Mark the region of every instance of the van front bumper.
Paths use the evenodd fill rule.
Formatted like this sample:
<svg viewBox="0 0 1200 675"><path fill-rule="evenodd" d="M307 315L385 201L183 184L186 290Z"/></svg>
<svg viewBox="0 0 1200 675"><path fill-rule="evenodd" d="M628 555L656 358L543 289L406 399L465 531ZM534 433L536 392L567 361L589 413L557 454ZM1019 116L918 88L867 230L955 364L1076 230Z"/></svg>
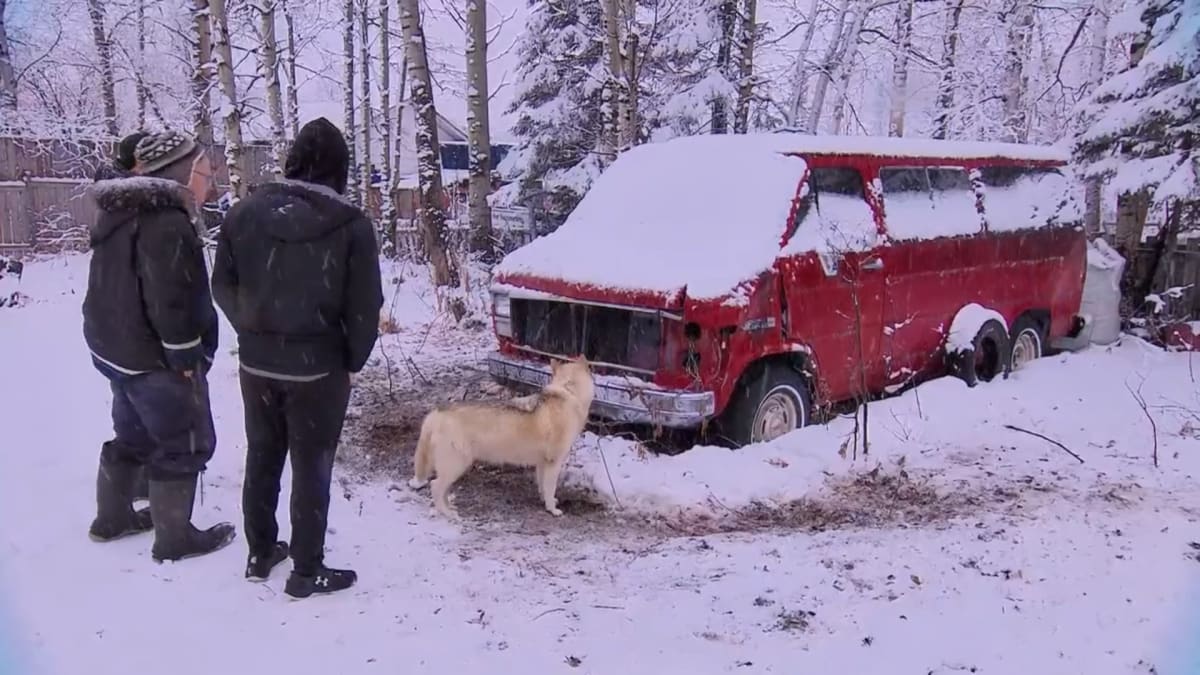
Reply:
<svg viewBox="0 0 1200 675"><path fill-rule="evenodd" d="M714 414L715 398L712 392L685 392L652 388L651 386L639 386L634 378L629 378L629 384L619 383L620 378L608 377L596 382L591 415L618 422L653 425L674 428L689 428L699 426ZM551 373L549 365L534 361L510 357L497 352L487 358L489 374L499 383L526 389L539 389L549 382Z"/></svg>

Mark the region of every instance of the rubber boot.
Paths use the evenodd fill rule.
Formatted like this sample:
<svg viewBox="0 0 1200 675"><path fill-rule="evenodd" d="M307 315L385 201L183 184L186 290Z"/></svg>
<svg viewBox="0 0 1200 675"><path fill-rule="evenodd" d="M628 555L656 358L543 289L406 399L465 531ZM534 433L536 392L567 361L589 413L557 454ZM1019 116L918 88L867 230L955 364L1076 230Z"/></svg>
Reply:
<svg viewBox="0 0 1200 675"><path fill-rule="evenodd" d="M133 497L134 501L149 501L149 495L148 480L146 472L146 467L143 465L136 470L133 492Z"/></svg>
<svg viewBox="0 0 1200 675"><path fill-rule="evenodd" d="M96 489L97 515L89 529L89 538L99 542L107 542L154 529L150 509L134 510L132 506L135 481L139 466L101 461L97 472Z"/></svg>
<svg viewBox="0 0 1200 675"><path fill-rule="evenodd" d="M203 555L217 551L232 542L237 532L233 524L223 522L204 530L197 529L191 522L198 477L194 475L186 479L167 481L149 480L150 509L152 513L155 533L155 540L152 551L154 561L179 560Z"/></svg>

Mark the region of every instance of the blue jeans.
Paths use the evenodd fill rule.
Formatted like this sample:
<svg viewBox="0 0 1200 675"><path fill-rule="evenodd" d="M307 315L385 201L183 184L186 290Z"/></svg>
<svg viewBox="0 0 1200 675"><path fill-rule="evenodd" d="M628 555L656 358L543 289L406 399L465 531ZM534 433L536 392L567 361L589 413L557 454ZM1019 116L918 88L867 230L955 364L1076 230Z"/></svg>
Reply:
<svg viewBox="0 0 1200 675"><path fill-rule="evenodd" d="M160 370L132 376L115 376L108 373L113 394L112 413L115 440L105 443L101 455L101 462L109 463L146 466L148 479L159 481L178 480L191 477L205 470L215 451L216 439L210 404L206 372L195 371L190 378L174 371Z"/></svg>

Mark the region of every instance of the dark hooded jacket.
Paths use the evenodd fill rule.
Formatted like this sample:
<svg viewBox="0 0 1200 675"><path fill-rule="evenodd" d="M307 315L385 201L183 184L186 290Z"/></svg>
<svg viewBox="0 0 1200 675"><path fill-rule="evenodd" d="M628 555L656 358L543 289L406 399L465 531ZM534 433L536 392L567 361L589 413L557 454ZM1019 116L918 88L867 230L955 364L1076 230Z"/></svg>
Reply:
<svg viewBox="0 0 1200 675"><path fill-rule="evenodd" d="M83 304L84 336L100 370L113 377L160 369L193 370L212 359L218 346L218 324L208 285L202 244L191 223L181 185L171 181L146 176L100 180L91 187L100 215L90 230L91 258L87 293Z"/></svg>
<svg viewBox="0 0 1200 675"><path fill-rule="evenodd" d="M377 248L373 226L363 211L341 197L348 170L348 151L340 132L326 121L307 123L298 136L287 159L284 181L263 185L229 210L220 232L212 282L215 298L238 334L240 363L250 373L283 379L308 378L338 371L357 372L363 368L376 342L382 294Z"/></svg>

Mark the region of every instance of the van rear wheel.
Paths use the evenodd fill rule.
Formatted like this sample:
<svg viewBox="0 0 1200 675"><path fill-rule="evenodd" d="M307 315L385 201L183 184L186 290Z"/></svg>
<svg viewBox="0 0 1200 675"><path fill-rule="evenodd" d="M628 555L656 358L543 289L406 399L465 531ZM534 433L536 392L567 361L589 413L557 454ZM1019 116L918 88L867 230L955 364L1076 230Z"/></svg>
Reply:
<svg viewBox="0 0 1200 675"><path fill-rule="evenodd" d="M1043 351L1044 338L1040 326L1033 320L1023 316L1014 323L1012 334L1010 365L1012 371L1018 371L1032 361L1042 357Z"/></svg>
<svg viewBox="0 0 1200 675"><path fill-rule="evenodd" d="M806 379L792 368L781 364L769 364L760 369L759 373L740 384L720 420L721 434L737 447L755 443L768 442L808 424L811 406L809 388Z"/></svg>
<svg viewBox="0 0 1200 675"><path fill-rule="evenodd" d="M988 382L999 376L1008 374L1010 367L1011 349L1007 331L999 321L992 319L983 323L972 342L971 348L964 350L953 355L952 372L958 377L966 382L969 387L973 387L980 382Z"/></svg>

